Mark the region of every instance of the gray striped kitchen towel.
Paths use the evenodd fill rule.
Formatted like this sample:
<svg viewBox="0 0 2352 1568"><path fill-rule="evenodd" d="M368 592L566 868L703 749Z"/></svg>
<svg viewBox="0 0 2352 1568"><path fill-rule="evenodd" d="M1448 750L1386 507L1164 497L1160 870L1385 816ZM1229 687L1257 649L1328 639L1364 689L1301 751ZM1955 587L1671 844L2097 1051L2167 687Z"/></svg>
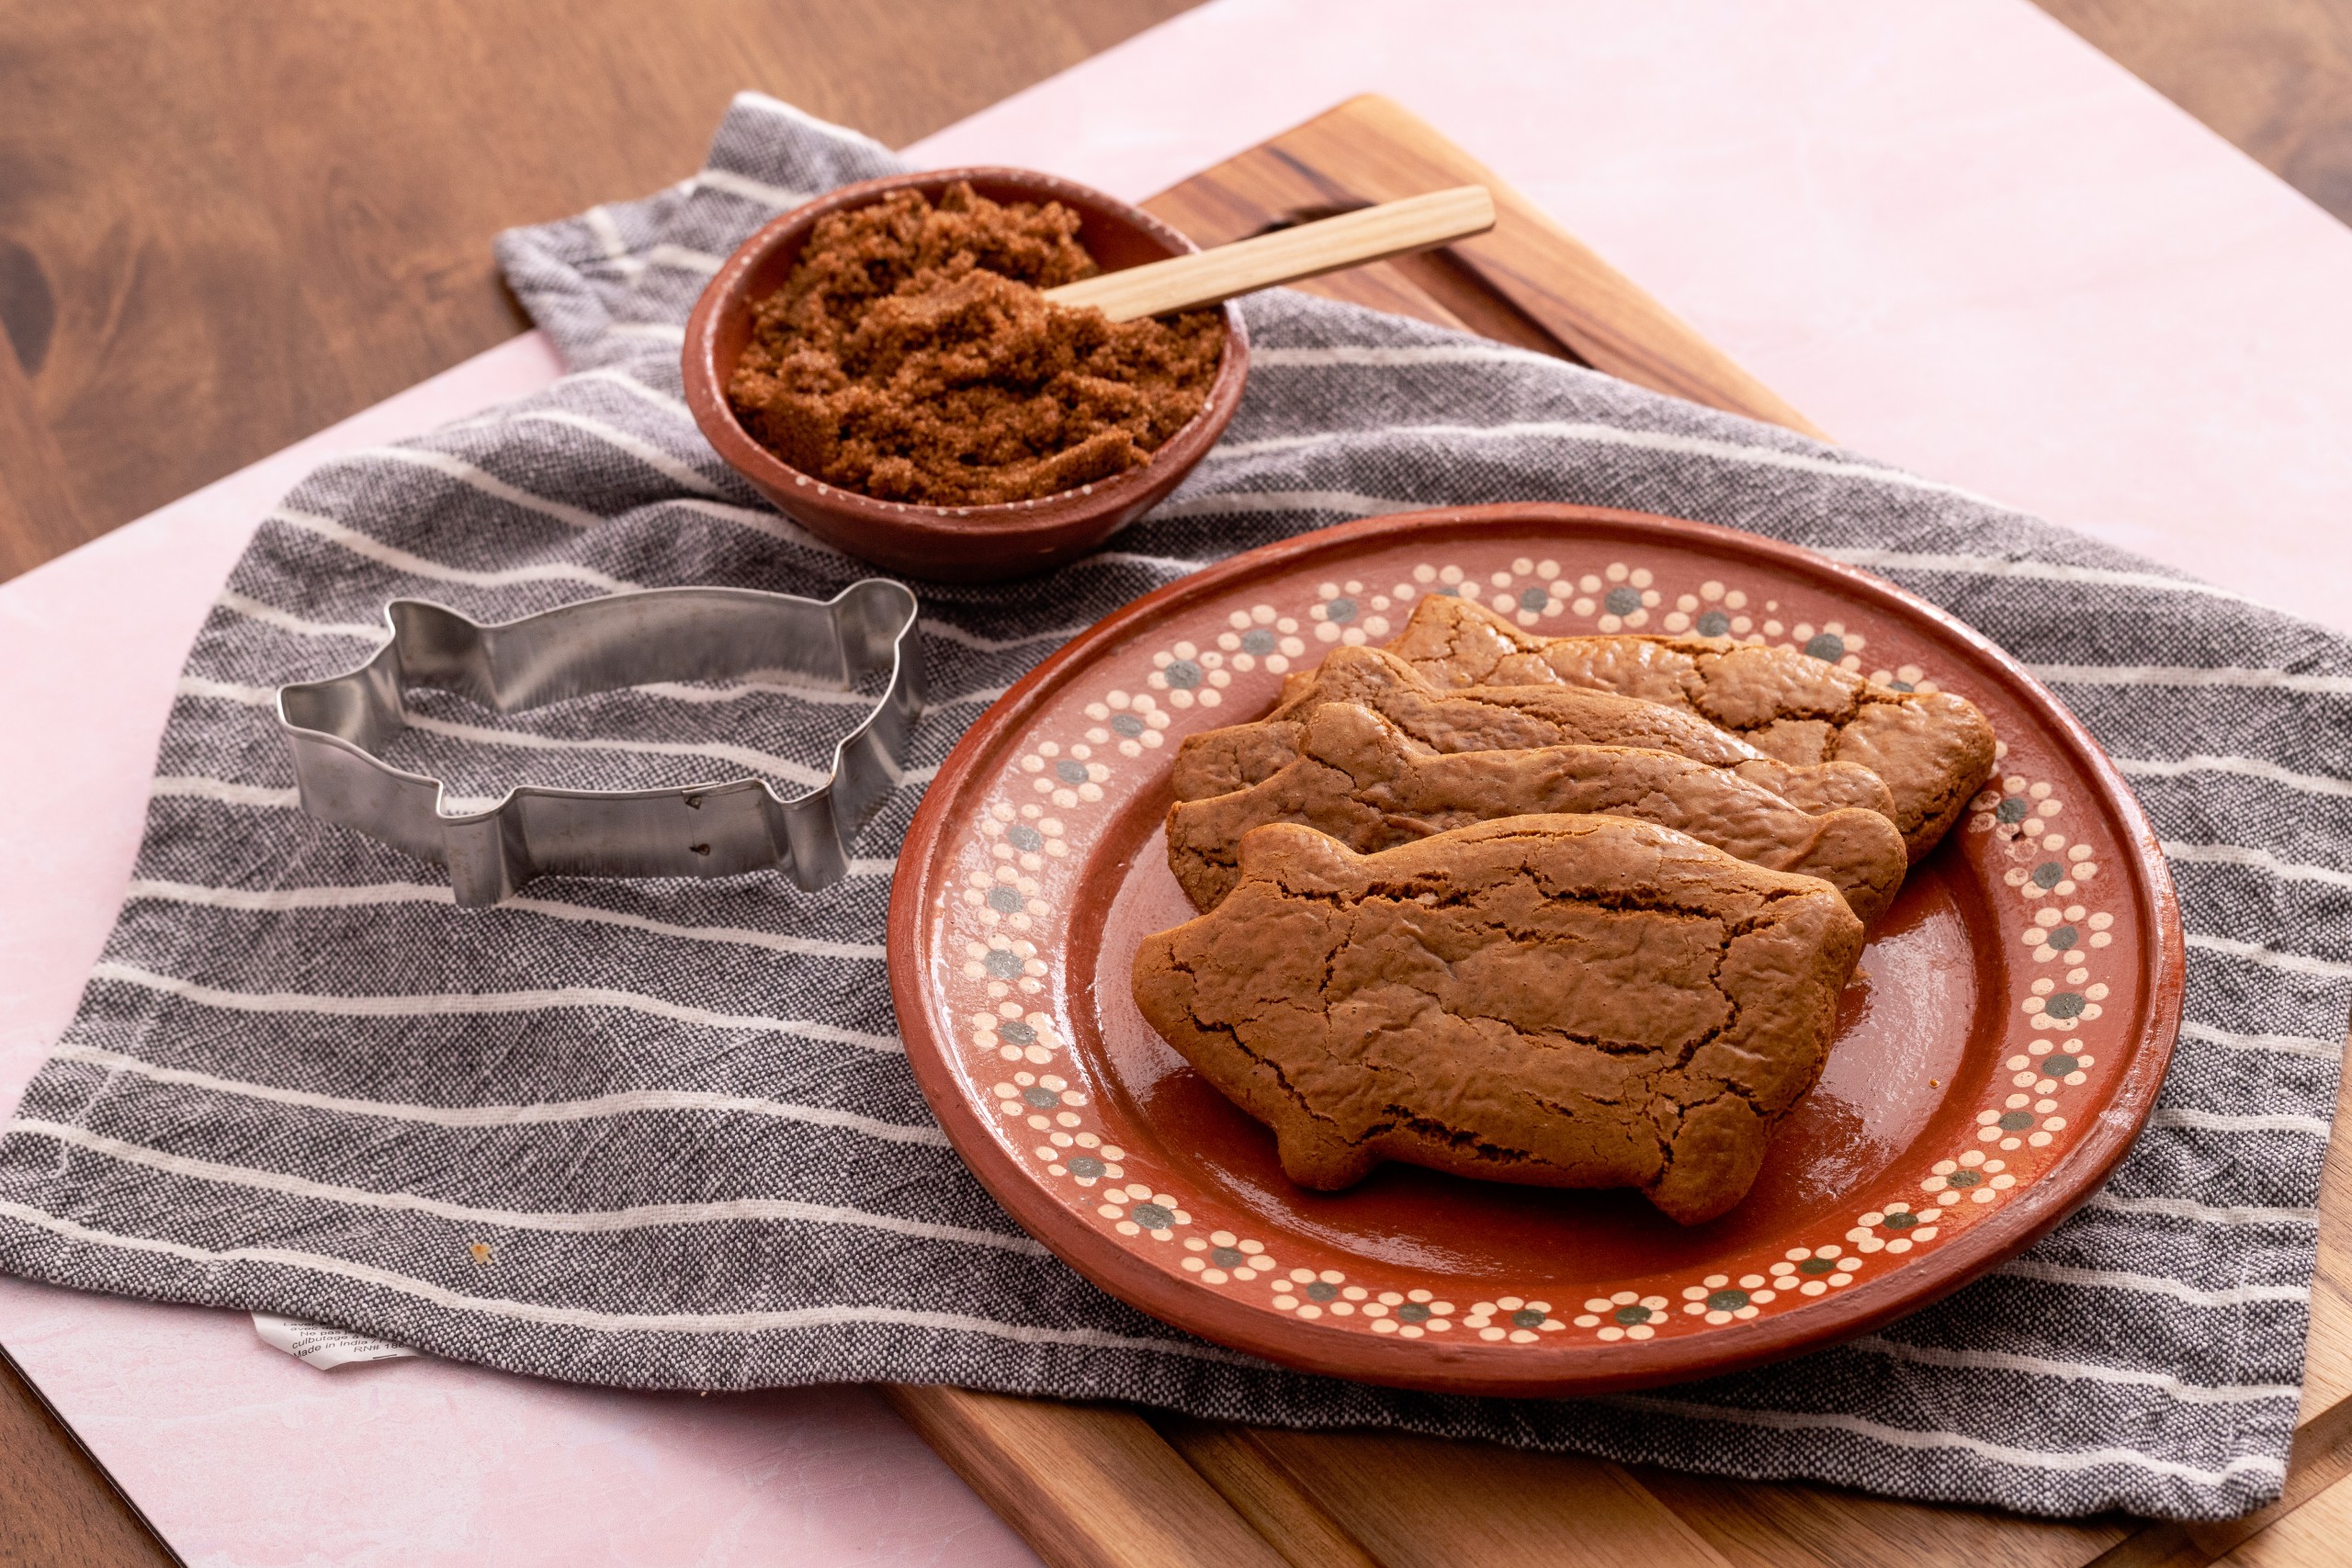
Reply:
<svg viewBox="0 0 2352 1568"><path fill-rule="evenodd" d="M292 1314L514 1372L637 1388L731 1389L840 1380L936 1381L1303 1426L1365 1425L2058 1514L2233 1515L2278 1494L2295 1416L2315 1257L2315 1207L2352 979L2352 643L1967 494L1784 433L1411 322L1285 293L1250 301L1256 372L1224 449L1112 550L1014 587L924 586L922 630L937 701L916 737L915 773L865 834L851 877L813 896L768 876L720 882L542 882L494 911L455 911L439 873L300 813L269 705L275 685L343 671L368 653L388 597L424 595L494 620L633 585L721 583L827 596L867 571L787 526L714 458L679 401L679 328L703 281L750 229L819 189L898 167L882 148L753 96L728 114L704 172L660 196L503 237L506 276L573 368L548 390L409 443L331 460L269 514L196 642L162 748L146 837L128 901L74 1021L0 1140L0 1268L93 1291ZM893 854L928 775L989 700L1081 626L1199 562L1345 518L1410 507L1532 498L1695 516L1816 547L1900 579L2039 666L2135 779L2174 858L2190 941L2187 1028L2155 1120L2101 1195L2028 1255L1936 1307L1849 1347L1706 1384L1602 1402L1492 1402L1412 1394L1295 1375L1193 1341L1096 1292L1012 1226L947 1148L907 1069L885 984L884 918ZM710 741L787 784L809 779L852 709L788 690L659 687L505 717L426 696L397 757L478 795L517 775L559 784L684 783L707 770Z"/></svg>

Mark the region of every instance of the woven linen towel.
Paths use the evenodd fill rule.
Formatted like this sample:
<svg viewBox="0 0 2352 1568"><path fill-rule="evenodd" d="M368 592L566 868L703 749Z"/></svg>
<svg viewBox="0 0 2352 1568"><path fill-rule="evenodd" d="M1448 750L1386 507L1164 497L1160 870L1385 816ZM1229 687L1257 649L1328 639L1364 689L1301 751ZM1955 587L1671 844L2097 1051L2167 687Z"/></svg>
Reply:
<svg viewBox="0 0 2352 1568"><path fill-rule="evenodd" d="M770 875L710 883L544 881L496 910L458 912L434 869L301 814L269 705L274 686L347 669L372 648L386 599L425 595L492 621L635 585L722 583L823 596L868 573L767 510L707 448L679 400L680 323L718 260L757 224L821 188L899 167L879 146L749 95L727 115L704 173L652 198L503 237L507 277L574 368L549 389L415 441L332 460L269 514L195 645L165 737L136 880L77 1016L0 1141L0 1269L85 1290L290 1314L520 1373L635 1388L726 1389L842 1380L941 1382L1306 1427L1364 1425L2043 1512L2231 1516L2278 1494L2295 1415L2316 1246L2316 1201L2352 976L2352 643L1941 484L1550 360L1292 293L1250 300L1255 374L1224 447L1112 550L1012 587L923 586L923 633L938 701L916 735L912 779L865 832L846 882L809 896ZM891 857L929 774L989 700L1080 627L1202 561L1353 516L1426 506L1536 498L1695 516L1815 547L1899 579L2037 665L2132 775L2173 855L2189 937L2187 1025L2159 1111L2103 1193L2021 1259L1881 1335L1801 1360L1663 1393L1586 1403L1449 1399L1298 1376L1189 1338L1093 1290L1016 1229L966 1172L928 1115L894 1032L882 945ZM673 686L503 716L426 694L396 757L476 796L522 776L560 784L675 784L736 766L805 784L858 709L771 687Z"/></svg>

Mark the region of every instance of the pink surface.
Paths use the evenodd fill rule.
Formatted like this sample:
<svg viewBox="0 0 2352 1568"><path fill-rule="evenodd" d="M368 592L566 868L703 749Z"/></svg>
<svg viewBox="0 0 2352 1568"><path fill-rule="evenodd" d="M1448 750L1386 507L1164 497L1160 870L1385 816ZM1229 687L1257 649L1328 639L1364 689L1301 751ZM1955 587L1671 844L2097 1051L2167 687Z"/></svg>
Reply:
<svg viewBox="0 0 2352 1568"><path fill-rule="evenodd" d="M2352 491L2351 235L2024 3L1893 8L1856 0L1663 0L1639 8L1580 0L1450 6L1433 40L1425 6L1390 0L1218 0L910 150L920 161L1028 163L1140 197L1361 90L1389 92L1464 143L1827 427L1860 447L1990 493L2343 627L2352 626L2352 557L2322 508ZM441 1562L1035 1562L906 1429L859 1390L708 1400L610 1395L413 1359L317 1372L261 1346L242 1316L114 1302L0 1280L0 1337L186 1558L198 1563ZM0 755L15 777L0 852L0 1106L9 1106L69 1015L129 877L153 751L183 651L258 513L325 452L400 436L542 383L556 368L541 339L528 335L0 589Z"/></svg>
<svg viewBox="0 0 2352 1568"><path fill-rule="evenodd" d="M876 1562L1011 1568L1037 1560L868 1389L808 1389L736 1396L635 1395L539 1382L429 1359L390 1360L321 1371L260 1344L245 1315L90 1298L8 1280L0 1305L7 1346L184 1559L195 1565L599 1565Z"/></svg>
<svg viewBox="0 0 2352 1568"><path fill-rule="evenodd" d="M1036 1562L1023 1544L867 1389L822 1389L733 1397L642 1396L543 1383L445 1362L411 1359L319 1371L260 1344L245 1314L137 1303L0 1279L0 1341L178 1552L192 1564L430 1563L701 1564L860 1562L1013 1568ZM560 369L544 338L528 333L0 589L0 739L13 807L0 830L0 1106L12 1106L66 1021L112 921L135 856L153 757L183 655L259 515L327 453L400 438L546 384Z"/></svg>
<svg viewBox="0 0 2352 1568"><path fill-rule="evenodd" d="M2152 555L2279 606L2352 630L2352 552L2337 547L2342 501L2352 488L2352 233L2024 0L1966 6L1886 6L1875 0L1556 0L1430 7L1417 0L1229 0L1188 14L937 135L915 150L938 164L1023 158L1130 198L1144 197L1360 91L1385 92L1473 152L1838 438L1861 449Z"/></svg>
<svg viewBox="0 0 2352 1568"><path fill-rule="evenodd" d="M70 1015L127 886L143 821L149 777L184 655L260 516L312 467L334 452L402 438L445 420L542 386L561 369L547 341L534 333L517 338L0 587L0 765L7 770L12 809L0 823L0 883L17 893L0 903L0 1106L11 1107Z"/></svg>

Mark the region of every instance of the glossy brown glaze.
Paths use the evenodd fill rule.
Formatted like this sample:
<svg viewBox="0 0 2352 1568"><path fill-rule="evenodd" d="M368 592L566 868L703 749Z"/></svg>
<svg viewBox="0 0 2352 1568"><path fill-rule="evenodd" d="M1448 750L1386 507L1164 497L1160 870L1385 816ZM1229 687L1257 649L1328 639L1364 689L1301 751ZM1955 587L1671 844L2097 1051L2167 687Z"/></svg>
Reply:
<svg viewBox="0 0 2352 1568"><path fill-rule="evenodd" d="M752 304L782 286L818 220L908 188L935 199L953 181L967 181L978 194L999 201L1057 201L1080 217L1080 240L1107 272L1197 250L1178 231L1142 210L1073 182L1019 168L969 167L903 175L843 186L769 222L739 247L704 289L686 327L681 367L686 400L700 429L720 457L786 515L829 544L892 571L935 580L982 582L1035 574L1084 552L1170 493L1219 436L1238 406L1249 369L1249 339L1238 305L1227 303L1224 355L1200 412L1159 447L1149 463L1109 479L1034 501L969 507L934 507L883 501L828 485L793 468L745 432L728 401L726 387L751 335Z"/></svg>
<svg viewBox="0 0 2352 1568"><path fill-rule="evenodd" d="M1874 579L1790 547L1691 522L1532 503L1370 519L1264 547L1170 586L1104 620L1022 682L978 722L933 782L900 854L891 915L892 985L901 1029L924 1092L961 1155L1017 1220L1102 1288L1192 1332L1306 1370L1394 1384L1486 1394L1562 1395L1706 1376L1827 1344L1918 1308L2025 1247L2094 1190L2145 1119L2168 1057L2179 1014L2183 947L2169 880L2138 806L2095 743L2022 668L1948 615ZM1516 1343L1368 1334L1362 1320L1307 1322L1261 1306L1266 1291L1210 1290L1177 1269L1178 1247L1131 1243L1010 1147L985 1082L1000 1069L974 1059L945 992L960 955L941 950L970 821L1053 714L1189 626L1209 626L1267 583L1359 576L1385 582L1409 559L1547 549L1616 550L1835 606L1878 648L1934 669L1986 710L2013 750L2067 779L2069 822L2108 843L2098 897L2116 908L2118 1014L2098 1026L2099 1076L2040 1166L1996 1207L1950 1209L1951 1235L1899 1260L1881 1255L1843 1291L1718 1326L1608 1343L1570 1332ZM1956 839L1917 868L1866 952L1820 1086L1790 1117L1748 1201L1713 1224L1682 1232L1626 1194L1559 1196L1392 1168L1343 1195L1308 1194L1282 1178L1269 1136L1193 1075L1136 1015L1125 979L1136 942L1191 913L1155 836L1167 803L1165 748L1148 753L1094 811L1067 811L1075 869L1056 914L1070 1071L1105 1128L1120 1131L1129 1166L1175 1192L1209 1195L1219 1226L1276 1238L1281 1261L1404 1280L1510 1277L1568 1281L1756 1268L1792 1234L1849 1235L1861 1193L1917 1190L1935 1156L1997 1136L1979 1107L2007 1086L2018 981L2036 973L2015 928L2022 921L1988 834ZM1250 701L1271 700L1272 677L1252 676Z"/></svg>

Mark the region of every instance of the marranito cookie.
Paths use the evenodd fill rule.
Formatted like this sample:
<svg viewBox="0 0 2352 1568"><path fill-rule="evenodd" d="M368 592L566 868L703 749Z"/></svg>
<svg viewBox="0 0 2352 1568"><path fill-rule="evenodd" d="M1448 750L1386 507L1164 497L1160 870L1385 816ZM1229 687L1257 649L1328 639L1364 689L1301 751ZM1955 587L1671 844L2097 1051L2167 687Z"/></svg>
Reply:
<svg viewBox="0 0 2352 1568"><path fill-rule="evenodd" d="M1774 757L1792 762L1851 761L1870 767L1893 791L1896 820L1915 861L1933 847L1989 776L1996 758L1992 728L1974 706L1956 695L1898 691L1798 651L1711 638L1639 635L1535 637L1484 607L1449 594L1425 597L1389 649L1437 688L1548 682L1613 693L1690 710Z"/></svg>
<svg viewBox="0 0 2352 1568"><path fill-rule="evenodd" d="M1274 775L1240 791L1175 805L1166 823L1170 864L1195 908L1206 910L1224 898L1239 878L1238 844L1245 833L1271 822L1310 826L1363 854L1483 821L1520 815L1597 813L1628 817L1676 829L1755 865L1822 878L1838 889L1865 927L1877 920L1902 883L1907 865L1905 844L1891 822L1877 811L1846 808L1812 816L1733 772L1659 750L1582 744L1441 754L1410 741L1396 727L1360 704L1334 703L1317 707L1303 723L1297 755Z"/></svg>
<svg viewBox="0 0 2352 1568"><path fill-rule="evenodd" d="M1894 818L1894 797L1874 773L1850 762L1789 763L1767 756L1690 711L1563 684L1436 690L1398 657L1381 649L1343 647L1285 685L1284 698L1267 719L1198 732L1181 742L1172 768L1171 784L1177 800L1204 798L1249 786L1272 776L1297 756L1302 723L1322 705L1355 702L1380 714L1414 741L1437 752L1518 750L1555 745L1619 745L1665 751L1736 773L1812 814L1856 807Z"/></svg>
<svg viewBox="0 0 2352 1568"><path fill-rule="evenodd" d="M1744 1198L1760 1168L1772 1127L1816 1079L1831 1039L1838 997L1862 945L1861 924L1826 883L1752 866L1671 829L1609 816L1555 816L1490 821L1364 857L1305 826L1271 824L1243 839L1240 884L1214 911L1143 942L1134 964L1135 997L1146 1019L1231 1100L1274 1131L1284 1171L1305 1187L1340 1190L1390 1159L1481 1179L1566 1188L1634 1187L1686 1225L1715 1218Z"/></svg>

